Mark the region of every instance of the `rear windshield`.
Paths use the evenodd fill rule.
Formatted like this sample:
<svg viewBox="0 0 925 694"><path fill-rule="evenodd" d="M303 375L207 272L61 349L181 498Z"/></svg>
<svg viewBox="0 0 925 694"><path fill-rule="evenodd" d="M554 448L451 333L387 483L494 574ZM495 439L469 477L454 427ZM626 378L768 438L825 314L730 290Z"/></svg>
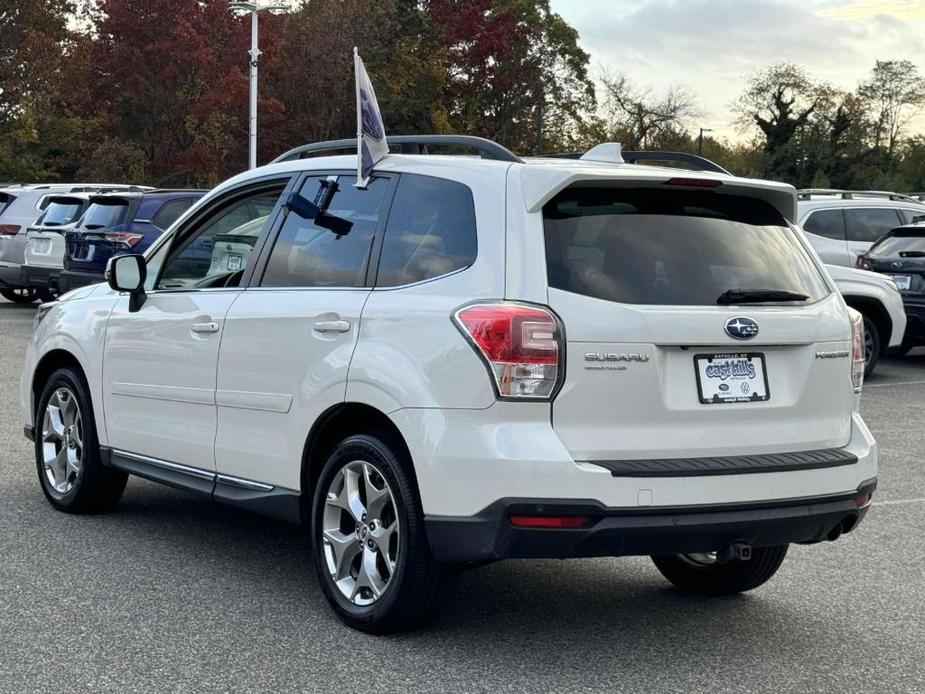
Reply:
<svg viewBox="0 0 925 694"><path fill-rule="evenodd" d="M716 305L720 296L729 290L783 290L808 296L814 302L829 293L821 276L789 225L770 204L752 198L701 191L657 191L649 189L573 188L562 192L544 207L544 219L548 283L552 287L601 299L629 304Z"/></svg>
<svg viewBox="0 0 925 694"><path fill-rule="evenodd" d="M128 207L127 203L123 201L113 201L101 202L95 201L90 204L81 220L80 227L84 229L98 229L111 227L123 223Z"/></svg>
<svg viewBox="0 0 925 694"><path fill-rule="evenodd" d="M869 250L869 256L874 258L895 257L907 257L911 254L916 256L925 255L925 228L920 232L900 233L882 238Z"/></svg>
<svg viewBox="0 0 925 694"><path fill-rule="evenodd" d="M47 206L42 221L43 226L58 226L68 224L74 221L78 217L81 210L82 204L78 202L51 201Z"/></svg>

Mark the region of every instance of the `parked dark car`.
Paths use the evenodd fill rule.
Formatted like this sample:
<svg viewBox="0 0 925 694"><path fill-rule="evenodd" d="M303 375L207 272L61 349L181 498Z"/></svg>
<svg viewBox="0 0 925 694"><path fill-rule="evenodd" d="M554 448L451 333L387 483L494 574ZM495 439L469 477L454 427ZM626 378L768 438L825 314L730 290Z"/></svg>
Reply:
<svg viewBox="0 0 925 694"><path fill-rule="evenodd" d="M886 274L892 277L903 297L903 302L907 318L907 327L902 347L903 351L925 344L925 223L920 223L901 226L893 229L884 235L863 255L858 258L857 267Z"/></svg>
<svg viewBox="0 0 925 694"><path fill-rule="evenodd" d="M64 291L103 281L107 262L110 257L128 252L143 253L168 227L205 194L205 190L152 190L136 193L93 195L87 209L77 226L66 234L66 250L64 258L64 270L59 277L59 290Z"/></svg>

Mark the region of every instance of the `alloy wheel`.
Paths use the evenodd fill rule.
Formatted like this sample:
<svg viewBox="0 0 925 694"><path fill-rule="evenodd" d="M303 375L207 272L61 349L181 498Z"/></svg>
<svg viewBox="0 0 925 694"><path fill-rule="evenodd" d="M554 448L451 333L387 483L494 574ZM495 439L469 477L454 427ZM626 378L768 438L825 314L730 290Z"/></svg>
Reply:
<svg viewBox="0 0 925 694"><path fill-rule="evenodd" d="M395 500L388 483L377 467L367 461L354 461L343 466L335 475L328 488L322 519L322 541L325 560L329 574L342 595L353 604L360 606L370 605L380 599L389 587L396 569L399 547L400 533Z"/></svg>
<svg viewBox="0 0 925 694"><path fill-rule="evenodd" d="M82 419L79 405L73 392L68 387L60 387L53 392L46 405L42 427L42 457L45 474L49 486L57 493L63 495L71 491L79 478L84 453L83 440Z"/></svg>

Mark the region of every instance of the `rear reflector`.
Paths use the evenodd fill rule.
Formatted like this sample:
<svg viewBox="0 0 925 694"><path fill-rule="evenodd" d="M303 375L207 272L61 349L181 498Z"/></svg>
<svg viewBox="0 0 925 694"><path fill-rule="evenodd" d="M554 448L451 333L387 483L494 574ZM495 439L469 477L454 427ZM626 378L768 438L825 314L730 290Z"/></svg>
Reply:
<svg viewBox="0 0 925 694"><path fill-rule="evenodd" d="M718 180L680 177L672 178L664 182L664 185L669 185L693 187L698 187L713 188L722 186L723 182Z"/></svg>
<svg viewBox="0 0 925 694"><path fill-rule="evenodd" d="M859 510L865 508L870 505L872 498L871 494L860 494L853 499L853 501Z"/></svg>
<svg viewBox="0 0 925 694"><path fill-rule="evenodd" d="M588 523L590 519L588 516L542 516L520 515L511 515L510 520L511 524L516 527L537 528L555 528L570 529L582 527Z"/></svg>
<svg viewBox="0 0 925 694"><path fill-rule="evenodd" d="M563 350L560 345L561 333L556 319L550 311L541 307L508 302L467 305L455 313L454 320L460 329L469 339L489 368L499 395L506 398L547 399L552 396L561 373L560 360Z"/></svg>
<svg viewBox="0 0 925 694"><path fill-rule="evenodd" d="M17 225L6 224L4 225L0 225L0 236L10 236L18 234L21 228L21 227Z"/></svg>

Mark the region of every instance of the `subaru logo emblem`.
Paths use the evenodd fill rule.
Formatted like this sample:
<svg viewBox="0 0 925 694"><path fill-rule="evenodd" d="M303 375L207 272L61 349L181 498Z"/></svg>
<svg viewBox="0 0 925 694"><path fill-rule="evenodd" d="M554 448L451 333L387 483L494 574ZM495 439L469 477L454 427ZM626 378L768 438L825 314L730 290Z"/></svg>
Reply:
<svg viewBox="0 0 925 694"><path fill-rule="evenodd" d="M756 336L760 330L757 322L750 318L742 316L738 316L728 319L725 323L724 328L726 333L732 338L742 340L750 339Z"/></svg>

